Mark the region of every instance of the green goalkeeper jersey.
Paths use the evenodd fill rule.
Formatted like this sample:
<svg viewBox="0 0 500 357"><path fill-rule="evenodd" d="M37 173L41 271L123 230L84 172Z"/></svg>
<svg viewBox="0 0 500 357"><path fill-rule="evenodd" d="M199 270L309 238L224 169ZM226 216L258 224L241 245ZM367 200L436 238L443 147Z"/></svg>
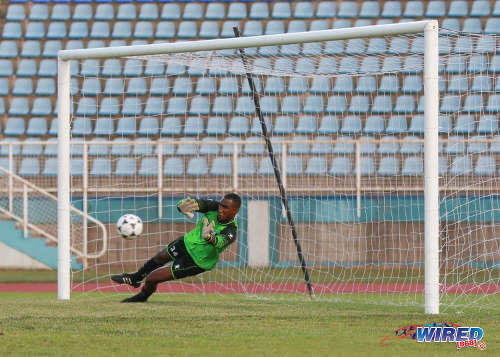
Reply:
<svg viewBox="0 0 500 357"><path fill-rule="evenodd" d="M210 270L215 266L218 261L219 254L223 252L228 246L236 240L237 230L237 223L235 219L225 224L219 223L217 219L219 202L211 200L196 199L199 206L199 212L204 213L203 217L198 221L196 227L184 236L184 242L187 250L195 263L200 267L206 270ZM209 223L213 221L215 222L214 230L216 231L216 242L211 244L204 240L201 235L203 224L203 219L206 217ZM177 203L179 204L185 200L182 200Z"/></svg>

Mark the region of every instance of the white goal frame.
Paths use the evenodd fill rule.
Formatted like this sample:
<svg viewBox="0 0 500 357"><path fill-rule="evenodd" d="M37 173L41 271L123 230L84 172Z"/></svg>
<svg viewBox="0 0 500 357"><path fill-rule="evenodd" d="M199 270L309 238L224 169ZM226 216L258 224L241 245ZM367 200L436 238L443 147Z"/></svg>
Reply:
<svg viewBox="0 0 500 357"><path fill-rule="evenodd" d="M435 19L415 22L294 33L197 41L89 49L63 50L58 52L58 205L58 299L63 300L70 299L70 181L70 60L85 59L112 58L216 50L305 43L312 42L367 38L420 33L424 33L424 92L425 96L424 125L424 173L425 241L424 245L425 263L425 313L439 314L439 193L438 170L438 110L439 106L438 73L439 54L438 49L438 23Z"/></svg>

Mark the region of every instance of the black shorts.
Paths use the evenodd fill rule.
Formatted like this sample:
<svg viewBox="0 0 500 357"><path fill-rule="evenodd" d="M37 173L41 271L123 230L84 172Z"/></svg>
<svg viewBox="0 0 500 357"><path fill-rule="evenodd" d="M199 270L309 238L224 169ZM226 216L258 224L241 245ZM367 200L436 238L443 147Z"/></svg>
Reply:
<svg viewBox="0 0 500 357"><path fill-rule="evenodd" d="M168 244L167 248L166 248L169 255L173 260L171 267L171 271L174 279L181 279L185 277L192 276L199 274L206 271L206 270L198 266L193 260L187 251L184 241L184 237L181 237L172 242Z"/></svg>

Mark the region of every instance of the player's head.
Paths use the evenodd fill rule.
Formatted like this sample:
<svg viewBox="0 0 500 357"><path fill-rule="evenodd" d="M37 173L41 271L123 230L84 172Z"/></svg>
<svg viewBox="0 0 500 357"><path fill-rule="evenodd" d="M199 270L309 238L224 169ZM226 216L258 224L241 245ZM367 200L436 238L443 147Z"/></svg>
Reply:
<svg viewBox="0 0 500 357"><path fill-rule="evenodd" d="M233 220L237 213L241 205L241 200L240 196L234 193L230 193L225 195L219 204L217 220L221 223L227 223Z"/></svg>

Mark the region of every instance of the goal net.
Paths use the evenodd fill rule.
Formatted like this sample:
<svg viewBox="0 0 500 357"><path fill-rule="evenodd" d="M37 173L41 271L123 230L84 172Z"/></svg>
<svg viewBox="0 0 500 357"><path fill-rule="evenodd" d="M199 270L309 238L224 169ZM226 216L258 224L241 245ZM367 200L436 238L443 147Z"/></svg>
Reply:
<svg viewBox="0 0 500 357"><path fill-rule="evenodd" d="M344 39L313 41L301 38L294 43L276 44L264 35L261 46L244 48L248 67L237 49L210 47L219 40L205 41L207 48L162 53L153 46L139 46L121 56L96 50L67 51L70 67L71 203L107 225L109 236L105 253L96 259L80 258L86 268L72 272L73 291L133 291L127 287L112 284L110 274L134 271L170 242L193 229L199 215L190 221L177 211L177 201L187 196L219 200L228 192L238 192L244 200L238 216L238 240L224 252L214 270L189 279L161 284L158 292L236 293L255 295L307 294L306 283L262 132L247 72L255 83L260 110L267 128L316 298L410 305L424 305L426 283L438 282L442 309L457 309L473 302L478 308L498 302L500 253L498 181L497 176L499 94L496 75L500 70L495 44L499 38L441 32L439 39L439 112L439 150L433 150L431 141L425 143L425 111L424 87L432 94L433 85L424 75L424 32L395 35L390 25L384 37L353 36L348 30ZM144 231L140 238L130 241L120 238L115 223L125 213L137 214L144 222ZM426 217L426 150L429 156L430 174L439 161L439 194L430 197L440 208ZM87 253L102 249L102 237L91 223L79 221L71 222L72 235L85 236ZM437 233L434 242L426 248L426 229ZM426 226L426 218L436 222L434 229ZM81 238L72 240L72 245L84 244ZM426 261L426 253L434 256L436 261ZM428 263L435 272L430 276ZM179 48L190 43L178 43Z"/></svg>

